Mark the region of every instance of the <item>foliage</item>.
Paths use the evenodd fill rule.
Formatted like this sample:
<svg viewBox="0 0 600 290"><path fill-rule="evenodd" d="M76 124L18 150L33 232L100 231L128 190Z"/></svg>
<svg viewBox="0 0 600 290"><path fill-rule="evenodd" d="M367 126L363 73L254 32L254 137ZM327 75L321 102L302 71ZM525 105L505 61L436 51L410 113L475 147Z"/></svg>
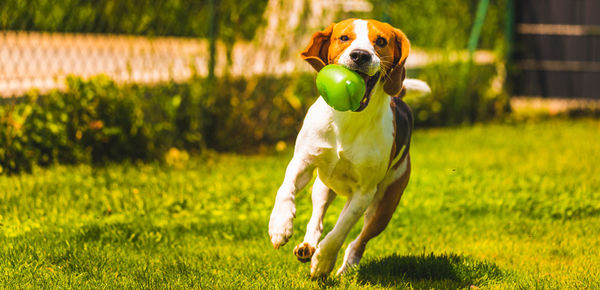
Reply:
<svg viewBox="0 0 600 290"><path fill-rule="evenodd" d="M130 1L103 0L99 1L76 1L30 0L24 1L10 0L0 3L0 28L10 30L25 30L59 32L79 32L133 34L151 36L171 36L208 37L209 1L194 1L190 0ZM373 11L366 14L345 16L370 17L386 21L404 30L410 37L413 45L428 48L465 49L474 16L478 0L467 0L437 1L433 0L415 1L406 0L392 1L372 1ZM264 23L263 16L268 0L252 1L216 0L219 38L228 43L232 43L237 39L252 39L257 28ZM490 2L481 40L481 48L493 49L503 43L503 25L506 0Z"/></svg>
<svg viewBox="0 0 600 290"><path fill-rule="evenodd" d="M54 91L46 95L38 96L34 91L20 101L13 101L0 107L0 166L5 173L25 171L31 171L35 164L46 165L57 163L103 163L111 161L161 160L166 152L172 147L194 152L200 151L207 146L219 150L252 151L263 145L274 144L282 140L288 141L294 138L305 112L316 94L312 75L299 75L279 78L265 77L246 79L236 79L224 78L211 82L204 79L194 79L186 83L169 83L152 86L130 85L118 85L103 75L86 80L72 77L68 79L68 89L64 92Z"/></svg>
<svg viewBox="0 0 600 290"><path fill-rule="evenodd" d="M469 36L479 0L462 0L440 1L433 0L413 1L409 0L381 1L370 0L373 4L372 17L386 21L404 31L410 38L412 45L424 48L442 49L447 50L466 49ZM486 18L481 35L480 48L493 50L504 45L504 20L506 0L490 1Z"/></svg>
<svg viewBox="0 0 600 290"><path fill-rule="evenodd" d="M208 1L179 0L163 0L121 1L115 0L83 1L69 0L65 1L43 0L10 0L0 2L0 29L58 32L78 32L132 34L151 36L174 36L207 37L209 13ZM268 0L252 1L218 0L216 5L218 26L222 27L219 36L222 40L232 42L237 38L249 40L253 38L255 31L262 23L262 17Z"/></svg>
<svg viewBox="0 0 600 290"><path fill-rule="evenodd" d="M425 81L432 87L432 93L423 95L406 95L405 100L414 112L416 126L445 126L461 124L471 124L500 118L507 115L509 107L509 97L503 90L494 88L502 85L494 83L499 82L497 66L488 65L482 66L473 66L468 74L463 72L466 68L465 63L444 62L437 64L433 64L418 70L409 71L409 77L414 77Z"/></svg>
<svg viewBox="0 0 600 290"><path fill-rule="evenodd" d="M194 152L209 148L221 151L251 152L284 141L293 141L300 127L306 111L317 95L312 72L275 77L263 76L244 79L225 77L212 81L196 78L184 83L169 82L152 86L138 85L118 85L103 75L86 80L70 77L66 92L54 91L46 95L38 95L34 91L21 100L6 103L0 106L0 164L5 173L31 171L36 164L44 166L56 163L105 163L109 161L162 160L166 152L171 148ZM441 65L414 72L433 86L433 93L425 96L407 96L406 100L412 108L417 126L437 126L489 120L501 114L507 100L489 89L496 71L491 67L476 67L465 96L471 98L472 102L460 103L453 97L460 93L460 80L455 72L460 65Z"/></svg>
<svg viewBox="0 0 600 290"><path fill-rule="evenodd" d="M122 164L98 168L87 165L59 166L40 170L33 175L0 176L0 288L263 288L302 289L327 287L343 289L370 288L464 289L471 286L495 289L563 289L600 287L600 257L597 253L600 239L600 153L597 148L600 141L600 124L599 120L555 121L547 122L416 130L411 148L413 170L410 182L396 213L385 231L371 242L359 267L347 276L311 282L307 264L299 263L292 253L293 246L301 242L311 212L310 189L298 193L294 233L289 243L278 250L271 249L267 232L268 218L287 163L292 155L291 149L279 155L247 156L224 154L206 154L190 158L183 168L169 168L155 163L138 165ZM347 198L339 197L332 203L324 221L324 231L331 231ZM363 222L359 222L346 242L357 235ZM341 263L343 252L339 252L337 266Z"/></svg>

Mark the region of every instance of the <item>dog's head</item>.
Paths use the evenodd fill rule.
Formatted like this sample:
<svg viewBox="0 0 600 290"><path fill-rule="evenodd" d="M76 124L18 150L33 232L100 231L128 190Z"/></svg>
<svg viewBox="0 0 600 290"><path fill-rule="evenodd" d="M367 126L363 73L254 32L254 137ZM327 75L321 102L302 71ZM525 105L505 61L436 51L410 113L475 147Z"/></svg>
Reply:
<svg viewBox="0 0 600 290"><path fill-rule="evenodd" d="M343 21L329 25L325 30L315 33L306 49L301 53L301 57L318 71L328 64L339 64L358 72L365 80L367 87L359 111L365 108L375 86L382 80L385 93L394 96L400 93L402 89L402 83L406 75L404 65L409 52L410 44L404 33L388 24L373 20L348 19Z"/></svg>

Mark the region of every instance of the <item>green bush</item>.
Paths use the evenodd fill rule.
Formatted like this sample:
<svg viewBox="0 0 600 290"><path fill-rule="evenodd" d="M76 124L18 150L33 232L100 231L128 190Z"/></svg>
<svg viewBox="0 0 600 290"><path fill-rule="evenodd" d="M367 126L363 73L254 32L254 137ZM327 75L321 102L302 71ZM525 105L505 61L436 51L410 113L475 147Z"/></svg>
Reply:
<svg viewBox="0 0 600 290"><path fill-rule="evenodd" d="M305 112L317 94L312 73L279 78L271 77L259 77L248 79L225 78L212 81L197 78L185 83L169 83L153 86L131 85L119 85L105 76L98 76L87 80L71 77L67 80L68 86L65 92L54 91L45 95L37 95L34 91L21 99L5 103L0 108L0 170L7 173L31 171L35 164L43 166L55 163L92 163L99 164L112 161L160 160L171 147L197 153L207 147L218 150L249 152L263 145L274 144L279 141L292 141L298 130Z"/></svg>
<svg viewBox="0 0 600 290"><path fill-rule="evenodd" d="M299 129L306 111L318 95L313 74L296 74L291 76L276 77L272 76L263 76L259 78L243 79L224 79L219 81L218 86L222 89L218 94L212 115L213 122L207 133L208 146L220 150L248 151L265 144L272 144L281 140L293 140Z"/></svg>
<svg viewBox="0 0 600 290"><path fill-rule="evenodd" d="M452 63L446 62L425 67L419 70L409 71L410 76L426 81L432 89L432 93L424 95L406 95L405 100L413 111L416 126L445 126L463 124L470 124L482 121L488 121L506 114L509 108L509 97L501 87L501 79L496 66L490 65L472 67L469 73L465 72L466 67L461 63Z"/></svg>
<svg viewBox="0 0 600 290"><path fill-rule="evenodd" d="M100 164L112 161L161 160L169 149L174 148L195 153L207 148L222 151L251 152L281 141L292 142L301 126L304 115L318 94L314 81L315 73L300 73L281 77L261 76L246 79L226 77L210 81L198 77L184 83L171 82L152 86L142 85L118 85L106 76L99 76L86 80L74 77L68 78L65 92L56 91L43 95L32 92L20 100L5 102L0 108L0 169L8 173L32 170L35 165L45 166L56 163L89 163ZM449 125L488 120L503 113L507 98L491 88L497 73L494 66L475 66L466 87L461 87L460 64L443 64L411 72L429 83L433 90L432 94L423 96L407 96L406 100L413 110L417 127Z"/></svg>
<svg viewBox="0 0 600 290"><path fill-rule="evenodd" d="M26 134L24 134L23 126L32 110L32 106L28 105L11 105L13 106L0 107L0 113L2 117L0 119L0 142L2 145L0 149L0 172L16 172L24 170L31 170L33 163L33 153L28 147L28 139Z"/></svg>
<svg viewBox="0 0 600 290"><path fill-rule="evenodd" d="M1 141L2 153L0 164L7 172L31 171L33 164L46 165L57 163L85 163L92 162L99 163L109 160L138 159L148 158L150 154L148 129L143 126L141 109L127 93L119 88L107 77L97 77L89 81L73 78L68 78L68 90L63 93L56 91L39 97L34 91L18 102L2 107L0 129L5 133Z"/></svg>

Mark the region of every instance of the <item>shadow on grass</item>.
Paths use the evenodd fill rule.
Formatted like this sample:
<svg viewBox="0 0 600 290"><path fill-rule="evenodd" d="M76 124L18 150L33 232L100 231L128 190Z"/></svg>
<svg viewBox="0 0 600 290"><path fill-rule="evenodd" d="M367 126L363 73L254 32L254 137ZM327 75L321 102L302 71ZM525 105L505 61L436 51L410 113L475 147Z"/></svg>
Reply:
<svg viewBox="0 0 600 290"><path fill-rule="evenodd" d="M358 282L362 284L367 284L378 285L386 287L392 287L411 286L415 288L431 288L452 289L469 287L472 285L477 286L481 286L500 279L505 275L495 264L453 254L444 254L440 255L428 254L430 255L410 256L404 256L394 255L378 259L367 261L357 269L356 273Z"/></svg>

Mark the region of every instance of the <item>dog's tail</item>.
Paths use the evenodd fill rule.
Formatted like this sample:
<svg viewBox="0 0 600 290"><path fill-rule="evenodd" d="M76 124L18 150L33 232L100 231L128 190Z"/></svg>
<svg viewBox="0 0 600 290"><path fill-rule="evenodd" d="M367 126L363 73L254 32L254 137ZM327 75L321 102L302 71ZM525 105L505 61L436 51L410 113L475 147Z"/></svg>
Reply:
<svg viewBox="0 0 600 290"><path fill-rule="evenodd" d="M406 78L403 82L404 89L405 89L407 94L415 93L419 95L422 95L431 93L431 89L427 83L421 80L416 79Z"/></svg>

